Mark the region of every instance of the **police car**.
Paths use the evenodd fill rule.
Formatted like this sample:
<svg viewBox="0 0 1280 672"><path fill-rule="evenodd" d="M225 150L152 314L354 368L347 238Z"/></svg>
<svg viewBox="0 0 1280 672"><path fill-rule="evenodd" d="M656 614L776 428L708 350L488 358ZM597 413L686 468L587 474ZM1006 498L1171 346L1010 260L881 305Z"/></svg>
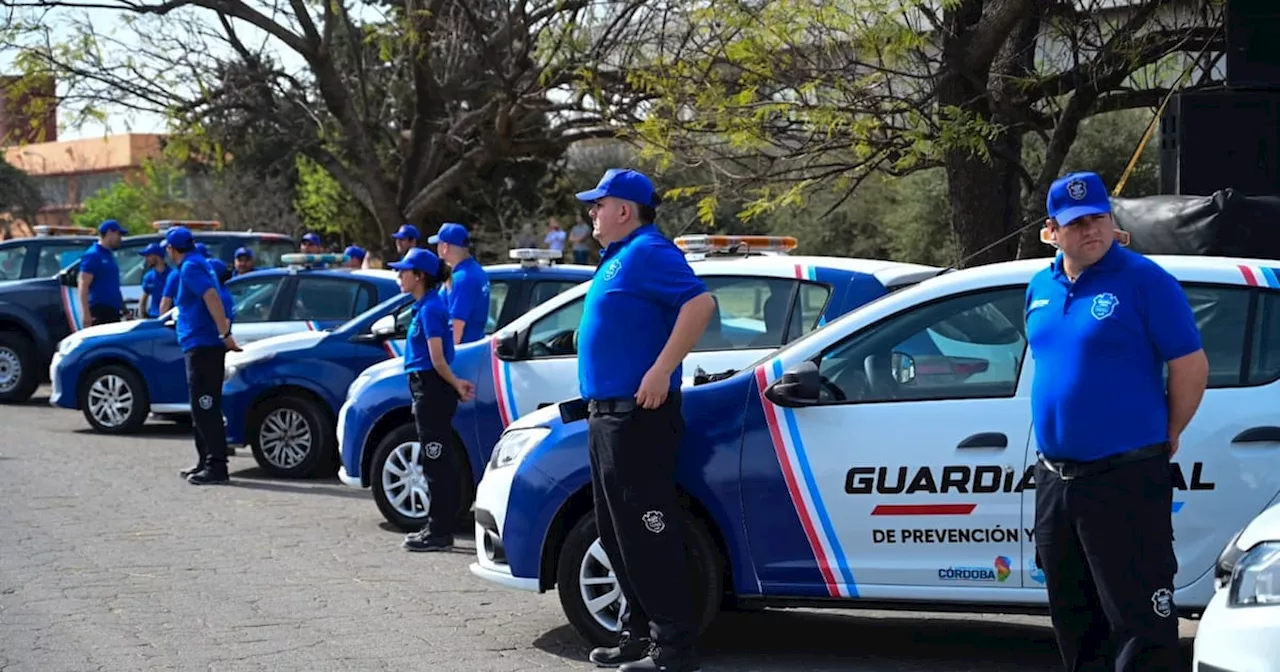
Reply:
<svg viewBox="0 0 1280 672"><path fill-rule="evenodd" d="M0 282L51 277L63 268L78 260L85 250L98 239L96 229L86 227L41 225L33 227L34 237L14 239L0 242Z"/></svg>
<svg viewBox="0 0 1280 672"><path fill-rule="evenodd" d="M646 524L661 527L663 515L686 515L699 612L704 626L724 603L760 606L949 607L1002 613L1043 610L1047 601L1042 572L1034 565L1034 440L1029 396L1036 363L1027 355L1024 317L1026 284L1049 260L1033 259L949 272L887 296L740 368L727 378L685 387L683 405L687 428L679 456L678 479L685 511L656 513ZM1186 613L1199 612L1212 597L1214 559L1232 534L1280 494L1280 431L1273 408L1280 381L1280 271L1262 260L1151 256L1180 280L1194 308L1210 363L1209 390L1171 465L1175 490L1172 510L1178 561L1175 604ZM508 427L494 448L475 500L477 558L470 571L504 586L542 592L557 586L564 612L575 628L594 643L613 642L622 599L597 535L591 506L586 421L564 423L555 405L522 417ZM1105 423L1115 418L1099 417L1079 421Z"/></svg>
<svg viewBox="0 0 1280 672"><path fill-rule="evenodd" d="M161 416L184 416L190 413L184 358L175 333L176 312L175 308L159 318L97 325L79 331L60 342L49 369L53 388L51 405L81 411L91 427L98 432L118 434L135 432L151 413ZM234 300L235 316L233 331L238 342L247 343L291 332L318 332L344 324L353 317L400 293L394 271L327 269L323 266L343 261L342 254L284 254L280 259L291 267L256 271L230 279L225 286Z"/></svg>
<svg viewBox="0 0 1280 672"><path fill-rule="evenodd" d="M79 260L91 241L75 251L59 247L58 257L42 256L38 268L42 272L61 264L54 274L9 282L0 283L0 403L20 403L30 398L49 370L49 364L59 341L83 327L77 291ZM296 246L292 239L279 234L219 231L217 222L156 222L156 229L160 232L177 223L192 228L197 242L205 244L212 256L231 265L234 250L243 246L254 250L259 268L278 265L280 256L294 250ZM140 296L144 259L137 253L148 244L162 240L162 235L158 233L127 237L114 253L121 274L122 290L127 308L135 306Z"/></svg>
<svg viewBox="0 0 1280 672"><path fill-rule="evenodd" d="M721 236L677 240L696 260L690 264L717 300L719 311L685 363L687 376L694 376L699 368L709 376L740 367L848 311L939 272L939 268L884 261L739 253L741 237ZM455 448L464 459L456 460L463 507L469 507L474 486L501 431L514 420L577 394L576 333L589 283L569 290L516 320L494 338L458 347L452 368L455 374L478 385L475 400L460 405L454 419ZM339 413L340 479L354 487L371 487L379 509L388 522L405 531L420 529L425 521L428 491L415 456L418 446L410 408L411 401L401 358L370 367L354 382ZM788 252L796 246L795 238L752 238L754 251Z"/></svg>
<svg viewBox="0 0 1280 672"><path fill-rule="evenodd" d="M1194 670L1202 672L1272 672L1280 670L1280 503L1276 503L1254 519L1230 540L1219 557L1215 573L1216 590L1200 621L1194 644ZM1271 442L1280 443L1280 433L1271 427Z"/></svg>
<svg viewBox="0 0 1280 672"><path fill-rule="evenodd" d="M334 433L337 412L354 377L369 366L402 355L413 297L402 293L332 331L299 333L262 340L227 356L223 406L229 446L249 444L259 465L271 475L291 478L311 476L336 466L337 445ZM595 267L546 263L557 255L548 250L519 249L508 254L521 263L485 266L490 282L490 305L486 333L492 333L529 309L590 278Z"/></svg>

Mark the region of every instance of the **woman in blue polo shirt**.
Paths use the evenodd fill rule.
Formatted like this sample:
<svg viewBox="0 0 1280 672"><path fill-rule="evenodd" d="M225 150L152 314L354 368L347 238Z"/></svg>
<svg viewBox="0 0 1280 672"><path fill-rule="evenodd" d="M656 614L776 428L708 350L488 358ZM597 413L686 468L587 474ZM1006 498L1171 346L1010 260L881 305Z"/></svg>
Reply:
<svg viewBox="0 0 1280 672"><path fill-rule="evenodd" d="M452 548L455 519L460 504L453 447L451 422L459 401L468 401L474 396L475 386L470 382L456 378L450 367L455 351L448 309L438 292L439 287L450 279L451 268L428 249L415 248L408 251L401 261L389 265L399 272L400 288L415 298L405 348L404 363L412 398L412 408L420 444L422 465L430 496L427 524L421 531L407 536L402 546L409 551L444 551Z"/></svg>

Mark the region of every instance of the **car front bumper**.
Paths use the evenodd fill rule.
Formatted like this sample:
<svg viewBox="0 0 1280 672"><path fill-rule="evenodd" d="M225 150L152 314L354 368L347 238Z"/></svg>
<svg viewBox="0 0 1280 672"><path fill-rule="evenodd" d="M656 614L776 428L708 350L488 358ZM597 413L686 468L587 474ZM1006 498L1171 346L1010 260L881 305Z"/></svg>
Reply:
<svg viewBox="0 0 1280 672"><path fill-rule="evenodd" d="M1194 672L1280 672L1280 605L1257 606L1232 608L1227 605L1227 588L1216 591L1198 624L1194 647Z"/></svg>

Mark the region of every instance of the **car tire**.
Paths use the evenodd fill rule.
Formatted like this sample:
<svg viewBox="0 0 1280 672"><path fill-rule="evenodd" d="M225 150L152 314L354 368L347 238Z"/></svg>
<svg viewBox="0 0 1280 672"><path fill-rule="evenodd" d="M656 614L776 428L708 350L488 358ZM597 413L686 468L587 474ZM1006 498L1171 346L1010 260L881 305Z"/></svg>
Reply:
<svg viewBox="0 0 1280 672"><path fill-rule="evenodd" d="M336 471L334 456L336 452L335 423L328 412L313 401L297 395L284 395L270 398L259 404L250 415L251 420L245 436L256 462L266 473L274 477L294 479L333 476Z"/></svg>
<svg viewBox="0 0 1280 672"><path fill-rule="evenodd" d="M0 403L21 403L30 399L40 382L40 372L37 365L35 348L30 339L20 333L8 331L0 331Z"/></svg>
<svg viewBox="0 0 1280 672"><path fill-rule="evenodd" d="M385 519L394 527L405 532L416 532L424 528L427 520L425 509L419 514L411 515L409 511L416 511L430 505L408 507L398 506L391 500L396 496L388 493L389 489L397 494L402 490L395 484L399 480L394 473L386 472L386 465L395 453L398 462L411 458L412 446L418 443L416 427L411 423L397 428L384 437L377 448L370 466L369 480L376 504ZM475 487L466 453L455 440L453 447L455 472L459 494L459 508L455 517L460 520L469 512L474 499ZM423 493L426 488L425 481L416 481L411 486Z"/></svg>
<svg viewBox="0 0 1280 672"><path fill-rule="evenodd" d="M79 386L78 401L84 417L94 431L105 434L129 434L137 432L145 422L149 414L149 392L141 376L131 368L116 364L109 364L92 369L84 375ZM94 397L101 400L94 404Z"/></svg>
<svg viewBox="0 0 1280 672"><path fill-rule="evenodd" d="M595 547L604 555L603 550L598 548L599 540L594 513L589 511L567 534L560 550L557 566L557 590L562 609L573 628L592 646L612 646L617 644L617 619L620 602L613 602L603 607L611 613L596 615L587 606L587 593L606 593L620 589L615 582L612 588L600 585L584 586L582 578L613 576L613 571L594 559L587 561L588 554ZM696 517L684 512L685 541L693 606L699 634L707 628L719 612L723 599L723 585L724 575L718 549L704 526Z"/></svg>

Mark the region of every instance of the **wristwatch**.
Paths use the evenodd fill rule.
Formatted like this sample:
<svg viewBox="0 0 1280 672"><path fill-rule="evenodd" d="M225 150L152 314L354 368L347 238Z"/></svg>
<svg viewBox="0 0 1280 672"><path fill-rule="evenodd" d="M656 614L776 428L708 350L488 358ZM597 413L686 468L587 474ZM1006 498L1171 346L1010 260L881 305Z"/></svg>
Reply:
<svg viewBox="0 0 1280 672"><path fill-rule="evenodd" d="M220 334L220 340L225 340L230 337L231 337L232 334L230 330L224 334Z"/></svg>

